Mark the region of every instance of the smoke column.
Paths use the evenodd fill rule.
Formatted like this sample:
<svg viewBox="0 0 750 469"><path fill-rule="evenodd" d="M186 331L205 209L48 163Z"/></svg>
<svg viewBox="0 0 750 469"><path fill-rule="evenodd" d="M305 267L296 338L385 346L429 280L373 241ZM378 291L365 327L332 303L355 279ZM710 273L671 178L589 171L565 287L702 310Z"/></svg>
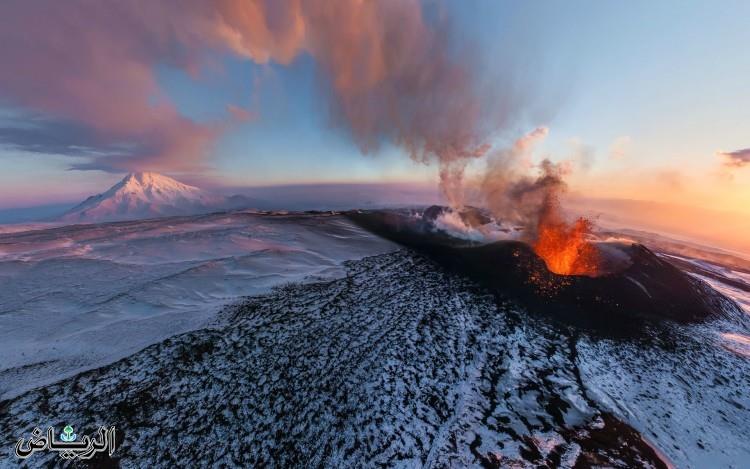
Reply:
<svg viewBox="0 0 750 469"><path fill-rule="evenodd" d="M531 153L535 145L544 139L548 133L547 127L539 127L517 140L511 148L495 152L488 157L487 165L481 185L481 192L484 202L495 218L522 227L522 237L546 263L549 269L557 274L597 276L601 265L600 252L589 239L593 229L593 222L582 217L570 223L564 217L560 196L566 189L565 177L571 170L570 164L564 162L556 164L547 159L535 166L532 161ZM535 167L539 174L535 177L528 175Z"/></svg>
<svg viewBox="0 0 750 469"><path fill-rule="evenodd" d="M163 63L196 74L217 53L229 53L260 63L288 64L303 53L314 57L323 91L329 98L334 122L348 133L365 154L386 142L401 146L416 162L438 162L441 187L451 207L460 208L464 203L464 173L469 162L490 153L492 137L504 131L503 125L516 119L520 111L511 92L497 86L490 92L479 87L483 75L469 49L452 41L449 25L437 8L430 17L420 0L209 0L96 2L85 0L6 0L0 4L0 61L15 68L0 75L0 95L12 105L85 127L89 144L105 148L74 167L79 169L195 171L202 168L216 138L234 123L249 120L251 114L230 104L222 121L201 124L181 115L160 89L154 70ZM517 141L510 149L492 152L480 191L495 217L523 224L530 242L537 246L550 226L569 231L561 222L557 193L564 188L561 168L545 161L540 178L528 178L530 149L548 133L542 126Z"/></svg>
<svg viewBox="0 0 750 469"><path fill-rule="evenodd" d="M208 124L195 122L181 115L160 89L153 71L157 65L168 64L194 74L211 61L211 56L223 51L260 63L288 64L302 54L311 54L319 71L322 89L329 97L335 123L348 132L364 153L375 150L386 141L403 147L416 161L439 162L442 186L452 204L460 205L463 170L468 160L485 155L495 120L486 118L499 110L483 109L470 49L461 50L451 39L447 22L436 13L428 22L424 4L417 0L230 0L132 1L109 3L75 0L63 2L55 0L6 0L0 6L0 62L13 65L14 70L0 74L0 95L13 105L87 126L92 142L119 150L91 157L91 162L76 166L81 169L126 170L199 170L218 136L242 117L230 108L225 120Z"/></svg>

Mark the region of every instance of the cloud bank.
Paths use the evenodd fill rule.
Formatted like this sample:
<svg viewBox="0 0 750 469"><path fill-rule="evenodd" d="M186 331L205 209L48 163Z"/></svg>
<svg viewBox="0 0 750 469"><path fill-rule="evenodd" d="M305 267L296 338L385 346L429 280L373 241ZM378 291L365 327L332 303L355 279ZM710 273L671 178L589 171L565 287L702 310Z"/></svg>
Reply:
<svg viewBox="0 0 750 469"><path fill-rule="evenodd" d="M718 152L717 154L724 159L724 165L733 168L741 168L749 164L750 164L750 148L745 148L747 149L743 149L730 152Z"/></svg>

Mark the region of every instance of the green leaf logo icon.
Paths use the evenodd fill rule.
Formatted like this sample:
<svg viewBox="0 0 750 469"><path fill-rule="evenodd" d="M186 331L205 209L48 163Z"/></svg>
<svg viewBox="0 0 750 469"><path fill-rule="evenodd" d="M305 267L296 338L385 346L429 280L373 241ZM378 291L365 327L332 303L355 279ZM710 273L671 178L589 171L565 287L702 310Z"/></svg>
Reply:
<svg viewBox="0 0 750 469"><path fill-rule="evenodd" d="M63 430L63 432L60 436L61 440L67 442L71 442L75 440L77 436L77 435L73 433L73 429L70 425L66 425Z"/></svg>

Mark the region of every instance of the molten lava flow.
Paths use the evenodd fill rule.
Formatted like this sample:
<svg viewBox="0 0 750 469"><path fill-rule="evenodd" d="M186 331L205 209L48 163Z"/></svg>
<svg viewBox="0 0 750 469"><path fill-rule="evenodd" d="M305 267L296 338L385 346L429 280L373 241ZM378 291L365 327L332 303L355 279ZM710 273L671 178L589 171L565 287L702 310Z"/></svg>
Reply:
<svg viewBox="0 0 750 469"><path fill-rule="evenodd" d="M539 218L537 230L537 239L533 246L534 251L544 260L549 270L560 275L580 275L595 276L599 274L600 252L588 238L594 226L590 220L583 218L579 218L572 224L565 221L558 213L558 207L552 206L546 208Z"/></svg>

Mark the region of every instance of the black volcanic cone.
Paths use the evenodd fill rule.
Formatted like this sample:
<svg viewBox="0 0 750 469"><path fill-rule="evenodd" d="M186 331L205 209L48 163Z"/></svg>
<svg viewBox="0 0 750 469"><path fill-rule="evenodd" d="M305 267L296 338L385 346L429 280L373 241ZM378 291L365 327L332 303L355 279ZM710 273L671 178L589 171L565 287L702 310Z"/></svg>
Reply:
<svg viewBox="0 0 750 469"><path fill-rule="evenodd" d="M406 216L397 212L372 211L347 213L349 218L364 228L386 238L422 253L449 269L470 277L500 295L514 299L535 310L551 313L558 317L583 325L608 328L621 328L623 323L634 323L633 319L665 319L681 322L693 322L720 316L742 317L736 304L701 281L688 275L639 244L617 246L618 251L631 259L618 270L596 277L558 275L548 270L543 260L535 254L529 245L516 241L502 241L486 244L469 243L433 229L430 222L419 218Z"/></svg>

